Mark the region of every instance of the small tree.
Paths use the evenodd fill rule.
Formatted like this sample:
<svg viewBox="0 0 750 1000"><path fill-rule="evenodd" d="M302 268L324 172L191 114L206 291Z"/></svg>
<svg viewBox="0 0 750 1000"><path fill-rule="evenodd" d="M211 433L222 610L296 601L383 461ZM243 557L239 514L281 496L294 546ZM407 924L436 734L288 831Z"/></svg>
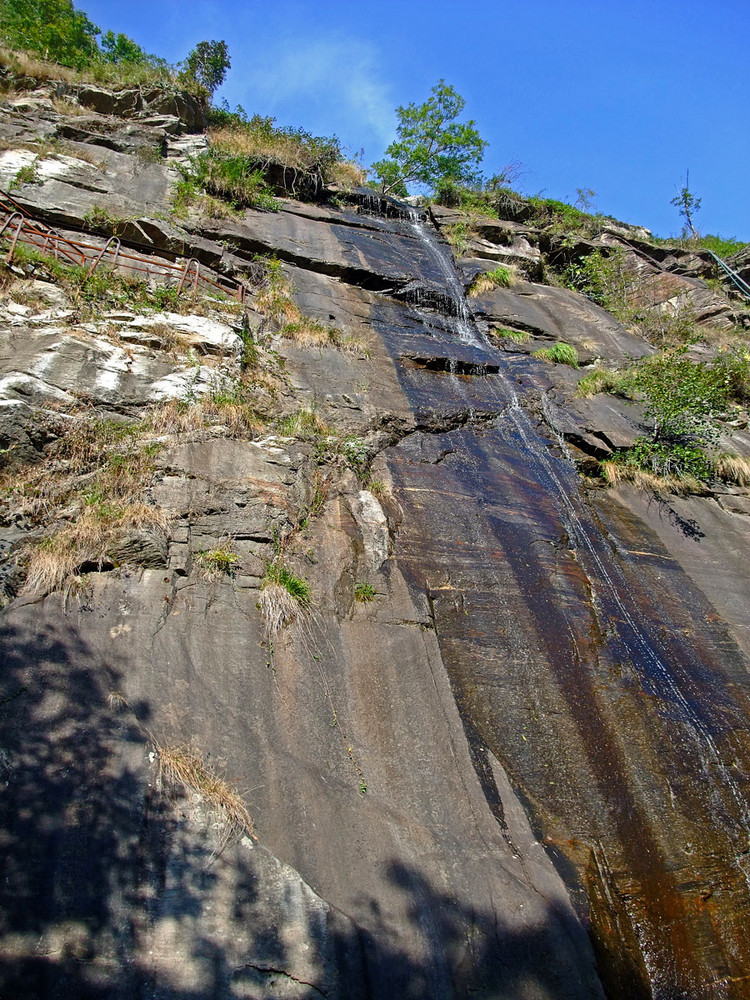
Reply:
<svg viewBox="0 0 750 1000"><path fill-rule="evenodd" d="M685 225L683 229L684 234L689 235L694 237L698 235L697 231L693 223L693 216L700 209L701 203L701 198L695 196L689 189L689 171L687 171L684 185L677 196L671 200L671 204L678 208L679 214L685 219Z"/></svg>
<svg viewBox="0 0 750 1000"><path fill-rule="evenodd" d="M223 41L200 41L188 55L183 65L180 75L182 82L189 86L196 85L211 96L218 87L222 84L231 65L227 43Z"/></svg>
<svg viewBox="0 0 750 1000"><path fill-rule="evenodd" d="M432 89L430 99L418 106L414 104L398 108L397 140L386 149L386 158L372 165L384 193L403 192L407 183L415 181L434 187L442 180L449 179L457 183L471 184L478 180L477 169L487 144L478 133L474 121L460 122L456 120L465 107L465 100L441 79Z"/></svg>

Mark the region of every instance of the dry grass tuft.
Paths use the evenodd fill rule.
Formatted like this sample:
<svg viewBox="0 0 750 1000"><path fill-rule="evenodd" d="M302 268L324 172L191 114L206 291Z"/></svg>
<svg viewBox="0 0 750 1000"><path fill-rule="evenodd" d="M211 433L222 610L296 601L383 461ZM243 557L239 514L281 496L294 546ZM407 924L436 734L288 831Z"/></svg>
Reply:
<svg viewBox="0 0 750 1000"><path fill-rule="evenodd" d="M467 293L469 297L476 297L493 292L497 288L507 288L515 284L516 279L512 270L508 267L501 265L495 269L479 275L472 281Z"/></svg>
<svg viewBox="0 0 750 1000"><path fill-rule="evenodd" d="M363 343L357 339L343 334L336 328L324 324L303 315L297 309L298 319L285 324L280 331L282 337L292 340L302 347L333 348L347 354L358 354L367 353Z"/></svg>
<svg viewBox="0 0 750 1000"><path fill-rule="evenodd" d="M717 457L714 463L714 472L717 478L741 486L750 486L750 458L742 457L732 453L723 453Z"/></svg>
<svg viewBox="0 0 750 1000"><path fill-rule="evenodd" d="M7 69L19 76L30 77L40 81L60 81L72 83L78 79L78 75L75 70L34 57L30 53L22 51L13 51L6 48L0 48L0 67Z"/></svg>
<svg viewBox="0 0 750 1000"><path fill-rule="evenodd" d="M172 747L155 745L159 763L159 778L164 785L179 786L197 793L216 816L227 825L227 836L241 835L243 831L251 836L255 837L253 821L239 792L223 779L219 777L206 765L201 756L195 749L185 745Z"/></svg>
<svg viewBox="0 0 750 1000"><path fill-rule="evenodd" d="M286 626L294 622L304 610L295 597L282 585L275 583L268 583L260 590L259 605L269 636L273 638Z"/></svg>
<svg viewBox="0 0 750 1000"><path fill-rule="evenodd" d="M705 483L690 475L676 476L659 476L630 465L619 462L609 461L604 461L600 464L603 475L609 485L614 486L624 482L632 483L636 488L655 493L668 493L676 495L706 495L709 491Z"/></svg>
<svg viewBox="0 0 750 1000"><path fill-rule="evenodd" d="M262 432L265 426L265 420L250 404L215 400L208 397L192 403L175 400L170 400L155 408L149 419L149 424L154 433L160 435L177 435L202 429L209 426L224 426L229 437L252 437Z"/></svg>
<svg viewBox="0 0 750 1000"><path fill-rule="evenodd" d="M63 97L52 97L52 103L53 107L56 112L66 117L76 116L77 117L90 115L91 111L85 108L75 100Z"/></svg>
<svg viewBox="0 0 750 1000"><path fill-rule="evenodd" d="M354 188L363 186L367 178L367 172L357 164L351 161L339 161L331 168L330 175L331 182L343 188L346 191L350 191Z"/></svg>
<svg viewBox="0 0 750 1000"><path fill-rule="evenodd" d="M302 171L309 169L311 165L310 154L298 138L281 130L273 128L254 128L239 126L227 125L209 130L208 135L211 146L226 154L260 160L281 162L286 166Z"/></svg>
<svg viewBox="0 0 750 1000"><path fill-rule="evenodd" d="M110 710L118 713L124 711L130 707L124 696L119 691L111 691L107 697L107 704Z"/></svg>
<svg viewBox="0 0 750 1000"><path fill-rule="evenodd" d="M23 592L38 597L60 590L67 593L74 585L77 571L87 564L101 567L107 564L107 549L122 530L148 528L164 530L167 524L163 511L139 501L134 502L87 506L77 520L39 543L31 554Z"/></svg>

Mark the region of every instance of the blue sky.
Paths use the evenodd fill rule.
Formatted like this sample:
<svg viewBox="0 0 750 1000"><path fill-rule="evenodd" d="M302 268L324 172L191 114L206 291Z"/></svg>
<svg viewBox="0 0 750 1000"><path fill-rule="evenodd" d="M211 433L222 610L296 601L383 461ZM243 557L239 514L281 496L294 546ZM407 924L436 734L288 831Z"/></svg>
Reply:
<svg viewBox="0 0 750 1000"><path fill-rule="evenodd" d="M594 209L650 228L661 237L679 233L681 221L671 202L689 169L691 191L703 200L696 222L701 231L750 241L750 200L748 194L750 79L750 0L476 0L460 3L453 0L372 0L279 0L263 3L234 0L75 0L101 28L125 32L150 51L176 62L202 39L226 39L233 66L217 97L319 135L336 134L352 156L364 149L365 165L378 158L394 135L396 105L425 101L433 84L442 77L466 99L466 112L489 142L482 169L489 175L518 160L525 170L516 185L523 191L574 202L579 187L595 190Z"/></svg>

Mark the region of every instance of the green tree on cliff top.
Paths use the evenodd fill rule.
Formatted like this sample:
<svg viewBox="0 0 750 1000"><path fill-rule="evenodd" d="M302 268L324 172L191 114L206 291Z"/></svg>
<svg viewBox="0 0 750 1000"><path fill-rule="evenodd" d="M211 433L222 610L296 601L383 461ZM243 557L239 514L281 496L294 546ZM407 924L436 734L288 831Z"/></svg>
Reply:
<svg viewBox="0 0 750 1000"><path fill-rule="evenodd" d="M384 193L405 194L405 184L416 181L434 188L441 180L450 179L457 183L470 184L478 179L478 166L488 143L480 137L473 119L462 123L456 120L465 107L465 100L441 79L432 89L430 98L421 105L410 104L398 108L397 139L387 147L385 158L372 165Z"/></svg>

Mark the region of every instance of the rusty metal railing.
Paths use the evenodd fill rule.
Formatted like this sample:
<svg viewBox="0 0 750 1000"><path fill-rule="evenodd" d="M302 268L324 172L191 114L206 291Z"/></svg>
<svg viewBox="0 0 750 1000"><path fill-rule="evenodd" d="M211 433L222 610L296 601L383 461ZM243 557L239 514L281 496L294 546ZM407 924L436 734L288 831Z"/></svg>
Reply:
<svg viewBox="0 0 750 1000"><path fill-rule="evenodd" d="M195 258L190 258L184 263L172 262L161 257L157 259L135 252L131 247L124 251L120 237L111 236L103 246L64 236L56 230L34 218L6 192L0 190L0 240L10 240L10 247L6 259L7 264L12 262L19 241L29 245L66 263L86 268L85 282L102 263L108 263L113 267L120 267L155 278L167 279L174 278L179 295L188 285L195 294L200 287L230 296L244 303L248 288L242 281L210 272Z"/></svg>

